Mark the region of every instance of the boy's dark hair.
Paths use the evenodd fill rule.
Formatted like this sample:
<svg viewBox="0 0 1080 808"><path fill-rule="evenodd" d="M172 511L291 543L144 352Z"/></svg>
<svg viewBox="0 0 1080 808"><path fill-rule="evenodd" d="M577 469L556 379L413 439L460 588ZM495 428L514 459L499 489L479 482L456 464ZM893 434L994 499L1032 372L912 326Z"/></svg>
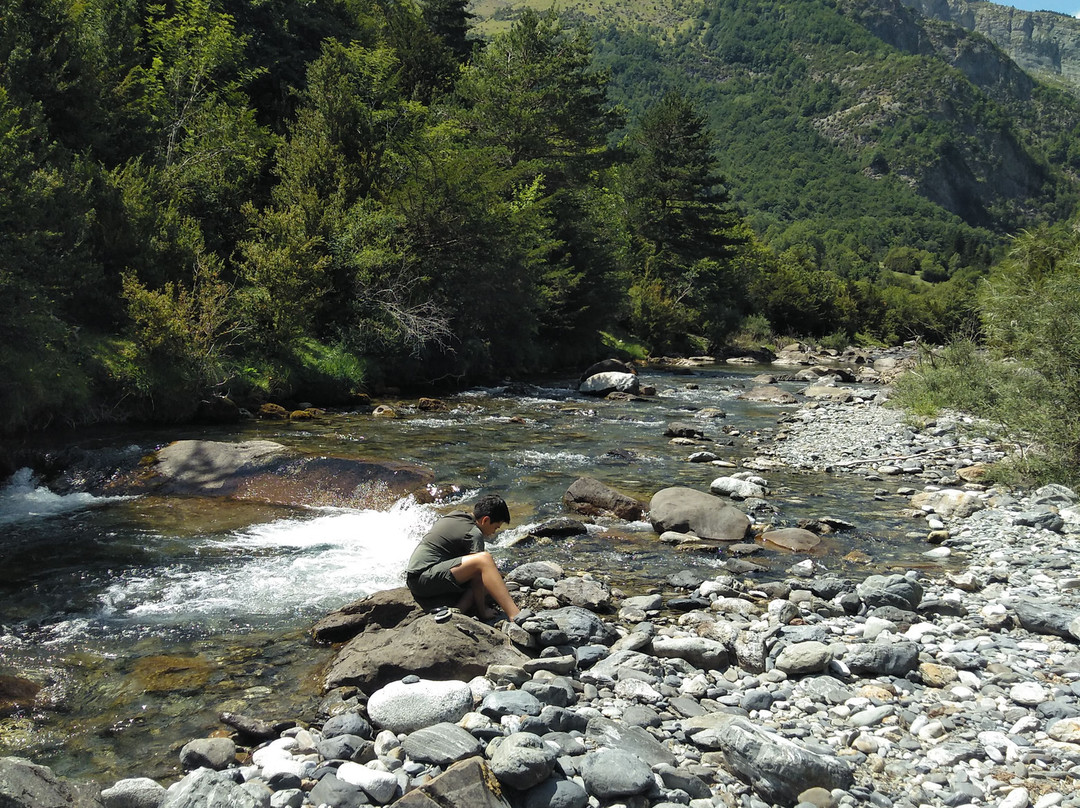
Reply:
<svg viewBox="0 0 1080 808"><path fill-rule="evenodd" d="M474 519L478 521L486 515L493 522L510 523L510 516L508 507L502 497L496 494L488 494L481 497L474 503L473 512Z"/></svg>

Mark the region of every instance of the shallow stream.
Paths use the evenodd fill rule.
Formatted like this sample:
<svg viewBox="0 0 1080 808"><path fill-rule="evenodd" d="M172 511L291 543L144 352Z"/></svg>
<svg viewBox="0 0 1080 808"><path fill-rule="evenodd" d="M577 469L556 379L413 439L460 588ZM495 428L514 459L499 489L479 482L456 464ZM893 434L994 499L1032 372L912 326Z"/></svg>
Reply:
<svg viewBox="0 0 1080 808"><path fill-rule="evenodd" d="M412 462L434 469L438 483L458 490L450 500L427 505L404 499L385 511L271 506L214 499L92 497L87 494L55 495L24 470L0 488L0 675L16 675L44 685L39 711L0 719L0 755L17 754L53 767L60 774L111 783L122 777L147 775L166 782L179 774L177 753L184 742L221 728L216 716L224 709L270 720L315 717L320 671L333 652L310 642L306 631L321 615L368 593L402 584L401 571L414 545L439 514L485 490L505 496L514 521L493 550L505 567L546 557L574 572L589 572L631 593L664 586L665 576L689 568L716 575L724 556L678 553L660 543L648 523L601 522L577 540L507 546L547 518L565 515L561 497L574 478L587 475L646 502L658 489L675 484L707 490L711 480L735 470L686 461L691 452L705 448L734 463L749 453L789 407L737 400L761 368L706 366L687 372L656 367L642 372L642 383L655 385L660 395L648 401L613 402L579 396L571 379L477 390L446 398L451 411L432 415L404 406L401 419L375 418L365 413L336 414L311 422L249 422L241 426L117 433L93 437L93 445L136 446L144 453L177 438L276 440L312 453ZM855 524L857 530L828 537L815 558L849 577L920 562L923 545L906 535L913 525L900 514L907 498L876 495L897 485L850 476L768 473L775 523L792 526L801 518L839 517ZM669 421L693 421L714 442L697 447L673 444L663 433ZM799 556L765 553L753 557L779 578ZM703 417L708 407L725 411L727 418ZM843 560L854 549L864 561Z"/></svg>

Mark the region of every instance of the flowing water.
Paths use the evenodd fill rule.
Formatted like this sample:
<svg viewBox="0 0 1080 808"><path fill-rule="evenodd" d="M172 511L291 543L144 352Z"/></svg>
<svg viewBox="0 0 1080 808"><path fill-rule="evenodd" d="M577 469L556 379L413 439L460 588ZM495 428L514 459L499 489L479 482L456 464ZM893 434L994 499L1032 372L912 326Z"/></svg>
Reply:
<svg viewBox="0 0 1080 808"><path fill-rule="evenodd" d="M710 481L731 471L686 459L694 448L672 444L662 433L672 420L691 420L717 442L703 447L732 462L750 453L755 435L772 429L783 407L736 400L759 369L708 365L689 376L658 368L642 372L642 383L655 385L661 394L648 402L612 402L579 396L570 379L471 391L447 398L452 411L433 415L406 408L401 419L380 419L364 413L338 414L312 422L251 422L237 427L116 435L112 445L136 444L139 453L184 436L226 440L267 438L313 453L419 463L434 470L438 482L457 493L432 505L405 498L384 511L285 507L204 498L114 497L52 493L23 469L0 490L0 676L18 676L44 685L35 712L0 718L0 755L18 754L52 766L58 773L110 783L121 777L147 775L165 781L178 774L179 746L218 728L217 714L226 709L265 719L312 718L319 699L319 676L333 650L312 644L306 631L321 615L370 592L401 585L401 569L418 540L439 514L489 489L505 496L514 521L492 550L505 566L545 558L634 592L663 584L665 576L687 567L716 575L723 556L678 553L660 543L648 523L603 522L591 526L588 537L547 543L514 543L545 519L564 514L561 496L577 476L591 476L644 501L663 486L684 485L707 491ZM852 577L912 563L924 547L905 535L911 526L899 514L901 499L875 500L876 483L857 478L804 474L767 474L778 524L793 524L800 518L836 516L855 523L857 531L829 537L814 556L827 566ZM755 557L778 579L797 557L766 553ZM873 561L854 565L842 558L856 548ZM707 407L726 411L726 419L700 417Z"/></svg>

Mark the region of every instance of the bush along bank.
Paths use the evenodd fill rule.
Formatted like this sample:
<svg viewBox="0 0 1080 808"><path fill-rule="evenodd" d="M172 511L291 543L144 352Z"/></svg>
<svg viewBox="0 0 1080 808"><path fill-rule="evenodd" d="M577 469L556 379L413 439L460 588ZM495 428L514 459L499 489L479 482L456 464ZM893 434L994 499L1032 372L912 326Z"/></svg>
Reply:
<svg viewBox="0 0 1080 808"><path fill-rule="evenodd" d="M1022 494L969 483L952 489L938 484L911 486L910 514L960 565L943 575L926 568L851 580L832 574L813 559L794 560L786 580L765 583L725 573L704 581L681 574L646 593L623 593L550 564L524 566L507 573L527 611L518 621L493 628L456 614L443 624L414 610L403 594L385 593L320 623L320 636L348 641L327 673L327 695L317 721L276 724L224 715L231 737L192 740L180 754L188 775L169 787L136 778L100 791L50 778L44 771L8 757L0 763L0 790L34 797L12 805L61 804L119 806L434 806L694 806L891 805L1080 807L1080 581L1075 560L1080 549L1080 514L1076 492L1057 485ZM849 406L848 435L882 427ZM468 632L468 647L487 649L470 659L449 641ZM403 650L401 659L375 654L374 648ZM805 438L798 421L788 425L794 441ZM421 647L443 651L428 658L410 650Z"/></svg>

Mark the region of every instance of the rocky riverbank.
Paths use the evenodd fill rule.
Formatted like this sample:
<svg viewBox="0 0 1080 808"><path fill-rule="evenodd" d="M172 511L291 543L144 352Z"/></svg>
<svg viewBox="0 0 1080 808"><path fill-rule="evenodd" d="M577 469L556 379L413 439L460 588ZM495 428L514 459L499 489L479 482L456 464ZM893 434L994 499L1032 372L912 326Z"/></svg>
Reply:
<svg viewBox="0 0 1080 808"><path fill-rule="evenodd" d="M104 791L55 780L48 771L10 758L0 761L0 790L14 806L103 805L109 808L231 808L376 805L672 808L676 806L1003 806L1080 807L1080 509L1075 492L1056 485L1021 494L977 483L980 466L1003 450L957 416L915 429L864 391L845 402L828 398L781 417L775 433L762 436L750 468L811 467L868 475L912 518L912 531L927 536L928 565L941 556L962 562L964 570L941 575L923 570L856 581L843 579L796 554L786 581L756 581L752 574L657 581L654 591L625 593L553 565L530 565L508 574L526 611L518 621L490 627L458 614L441 623L390 594L353 605L320 625L326 640L351 638L327 676L328 694L315 720L277 723L225 715L220 737L193 740L180 754L188 776L167 788L148 780L125 780ZM373 663L379 648L421 648L432 658L413 672ZM465 658L461 647L474 648L488 642L492 658Z"/></svg>

